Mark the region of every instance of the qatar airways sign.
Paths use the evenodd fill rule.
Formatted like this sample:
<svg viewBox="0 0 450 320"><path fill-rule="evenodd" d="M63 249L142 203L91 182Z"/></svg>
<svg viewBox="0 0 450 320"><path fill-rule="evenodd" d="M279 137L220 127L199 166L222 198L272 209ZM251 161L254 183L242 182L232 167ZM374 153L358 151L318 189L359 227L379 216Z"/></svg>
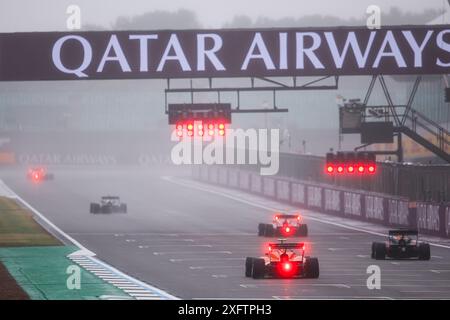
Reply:
<svg viewBox="0 0 450 320"><path fill-rule="evenodd" d="M351 75L396 74L450 74L450 26L401 26L372 30L361 28L223 30L156 31L53 33L26 33L0 34L0 81L37 80L125 79L178 78L213 77Z"/></svg>

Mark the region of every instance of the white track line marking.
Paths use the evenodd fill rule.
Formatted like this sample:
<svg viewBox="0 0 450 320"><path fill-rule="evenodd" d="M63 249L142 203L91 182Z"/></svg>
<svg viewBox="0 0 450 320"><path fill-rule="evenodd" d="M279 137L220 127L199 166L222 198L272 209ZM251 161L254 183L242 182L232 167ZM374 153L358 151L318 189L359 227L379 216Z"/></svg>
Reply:
<svg viewBox="0 0 450 320"><path fill-rule="evenodd" d="M193 261L211 261L211 258L181 258L179 259L169 259L170 262L176 262ZM222 260L231 261L229 260L243 261L246 259L242 258L214 258L214 261Z"/></svg>
<svg viewBox="0 0 450 320"><path fill-rule="evenodd" d="M177 255L184 254L215 254L219 253L231 255L233 253L230 251L179 251L175 252L153 252L153 255L169 255L173 254Z"/></svg>

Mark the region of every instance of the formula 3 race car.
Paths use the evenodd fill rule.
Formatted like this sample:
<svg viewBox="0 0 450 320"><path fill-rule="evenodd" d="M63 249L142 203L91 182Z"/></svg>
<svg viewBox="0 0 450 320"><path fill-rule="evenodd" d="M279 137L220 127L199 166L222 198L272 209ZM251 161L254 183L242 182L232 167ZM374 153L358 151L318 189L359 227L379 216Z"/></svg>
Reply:
<svg viewBox="0 0 450 320"><path fill-rule="evenodd" d="M431 256L429 243L419 242L418 231L416 230L390 230L388 236L388 242L373 242L372 245L371 258L379 260L383 260L387 257L393 259L406 259L415 258L421 260L430 260Z"/></svg>
<svg viewBox="0 0 450 320"><path fill-rule="evenodd" d="M319 278L319 263L318 258L305 256L304 243L286 243L284 239L280 239L278 243L270 243L266 255L260 258L247 257L245 263L245 276L255 278L253 279L270 278Z"/></svg>
<svg viewBox="0 0 450 320"><path fill-rule="evenodd" d="M47 180L52 180L54 179L54 175L52 173L48 173L46 169L42 167L34 167L27 170L27 179L32 181L35 182L39 182Z"/></svg>
<svg viewBox="0 0 450 320"><path fill-rule="evenodd" d="M91 203L90 206L90 213L94 214L105 213L103 214L114 213L127 213L127 206L125 203L121 203L120 198L116 196L105 196L101 198L101 202L99 203Z"/></svg>
<svg viewBox="0 0 450 320"><path fill-rule="evenodd" d="M258 226L258 236L275 237L293 237L297 236L304 237L308 236L308 229L307 225L302 223L302 217L297 214L276 214L273 219L272 224L268 224L260 223Z"/></svg>

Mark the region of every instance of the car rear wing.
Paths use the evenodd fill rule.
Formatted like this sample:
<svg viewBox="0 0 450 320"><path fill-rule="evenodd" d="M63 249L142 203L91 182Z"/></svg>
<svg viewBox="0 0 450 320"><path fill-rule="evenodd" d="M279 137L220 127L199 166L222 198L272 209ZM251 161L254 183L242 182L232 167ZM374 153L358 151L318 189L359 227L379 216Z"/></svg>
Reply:
<svg viewBox="0 0 450 320"><path fill-rule="evenodd" d="M301 216L300 215L296 215L282 214L279 214L275 215L274 219L297 219Z"/></svg>
<svg viewBox="0 0 450 320"><path fill-rule="evenodd" d="M389 232L389 236L400 235L407 235L418 236L418 231L416 230L390 230Z"/></svg>
<svg viewBox="0 0 450 320"><path fill-rule="evenodd" d="M121 198L117 196L104 196L100 199L107 200L118 200Z"/></svg>
<svg viewBox="0 0 450 320"><path fill-rule="evenodd" d="M272 243L268 245L270 249L303 249L304 247L304 243Z"/></svg>

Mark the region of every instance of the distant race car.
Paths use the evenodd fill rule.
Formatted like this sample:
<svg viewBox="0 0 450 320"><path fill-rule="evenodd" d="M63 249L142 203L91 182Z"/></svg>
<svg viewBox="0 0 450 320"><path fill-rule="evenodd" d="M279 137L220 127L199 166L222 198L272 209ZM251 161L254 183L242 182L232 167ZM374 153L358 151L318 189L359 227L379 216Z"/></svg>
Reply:
<svg viewBox="0 0 450 320"><path fill-rule="evenodd" d="M394 259L405 259L416 258L420 260L430 260L431 255L430 250L430 245L425 242L419 242L418 231L416 230L391 230L389 233L387 242L373 242L372 245L371 258L379 260L384 260L386 257Z"/></svg>
<svg viewBox="0 0 450 320"><path fill-rule="evenodd" d="M319 278L319 263L318 258L305 256L304 243L286 243L284 239L280 239L280 243L270 243L266 255L260 258L247 257L245 263L245 276L255 278L253 279L270 278Z"/></svg>
<svg viewBox="0 0 450 320"><path fill-rule="evenodd" d="M273 219L272 224L268 224L260 223L258 226L258 236L275 237L293 237L297 236L306 237L308 234L308 229L307 224L302 224L302 217L299 215L280 214L276 214Z"/></svg>
<svg viewBox="0 0 450 320"><path fill-rule="evenodd" d="M42 167L33 167L35 168L30 168L27 172L27 178L35 182L40 182L46 180L52 180L54 179L54 175L52 173L48 173L47 170Z"/></svg>
<svg viewBox="0 0 450 320"><path fill-rule="evenodd" d="M101 202L99 203L91 203L90 206L90 213L96 214L103 213L127 213L127 206L125 203L121 203L120 198L116 196L105 196L101 198Z"/></svg>

